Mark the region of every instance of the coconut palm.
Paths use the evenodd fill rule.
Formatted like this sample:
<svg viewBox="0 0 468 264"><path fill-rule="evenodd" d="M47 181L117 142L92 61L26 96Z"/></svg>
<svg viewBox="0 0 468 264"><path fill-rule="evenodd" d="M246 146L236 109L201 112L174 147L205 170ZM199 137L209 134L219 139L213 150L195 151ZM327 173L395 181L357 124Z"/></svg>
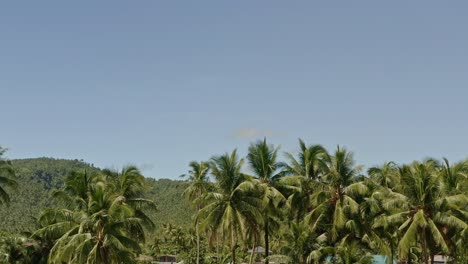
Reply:
<svg viewBox="0 0 468 264"><path fill-rule="evenodd" d="M310 252L319 248L320 246L320 238L317 237L315 233L311 231L309 226L303 222L299 223L292 222L287 228L283 229L281 234L280 245L280 253L291 257L292 263L305 264L308 256Z"/></svg>
<svg viewBox="0 0 468 264"><path fill-rule="evenodd" d="M352 241L351 243L341 243L333 247L323 246L311 252L308 258L308 263L332 263L355 264L369 264L373 263L373 257L371 253L362 248L360 244L356 241Z"/></svg>
<svg viewBox="0 0 468 264"><path fill-rule="evenodd" d="M464 193L464 194L468 193L468 160L462 161L451 165L449 161L445 158L443 158L443 163L439 171L439 175L441 182L441 187L445 194L459 194Z"/></svg>
<svg viewBox="0 0 468 264"><path fill-rule="evenodd" d="M389 256L386 260L388 264L392 263L396 253L396 248L398 240L398 229L394 226L389 226L381 223L388 215L382 203L393 194L392 190L379 184L371 178L368 178L363 181L367 188L367 192L356 200L359 204L359 213L346 222L346 226L348 230L352 232L354 237L361 238L362 244L368 248L382 255Z"/></svg>
<svg viewBox="0 0 468 264"><path fill-rule="evenodd" d="M263 140L250 145L247 157L250 167L257 180L258 186L261 190L262 210L262 214L264 217L263 224L263 228L265 247L265 253L266 257L265 264L269 262L268 258L269 254L269 235L271 231L271 227L270 222L274 221L279 212L278 205L283 202L285 198L282 193L278 190L279 186L279 180L282 175L279 169L280 165L277 161L277 155L278 149L271 145L267 145L266 138Z"/></svg>
<svg viewBox="0 0 468 264"><path fill-rule="evenodd" d="M458 162L451 164L445 157L443 160L438 169L438 173L440 185L441 193L446 196L463 195L468 195L468 160ZM452 228L448 226L444 226L445 237L452 239L446 239L449 247L450 253L453 257L468 257L468 249L466 249L466 245L468 242L468 229ZM462 219L468 222L468 217L463 213L468 211L468 203L462 206L462 210L455 210L451 209L451 214L460 219Z"/></svg>
<svg viewBox="0 0 468 264"><path fill-rule="evenodd" d="M380 253L391 257L387 258L387 263L392 263L396 254L396 249L398 242L398 228L394 225L387 225L385 220L389 213L385 209L383 205L384 201L399 194L395 193L401 186L398 166L393 162L385 162L381 167L372 167L368 169L368 174L370 179L366 181L369 191L367 196L360 203L360 221L356 222L356 226L359 226L366 230L365 240L369 246Z"/></svg>
<svg viewBox="0 0 468 264"><path fill-rule="evenodd" d="M112 181L104 175L94 175L90 176L85 173L73 173L67 180L63 190L56 193L56 197L62 197L66 203L66 208L50 209L45 211L38 220L43 226L32 235L56 240L49 254L49 263L133 263L136 255L140 250L139 242L144 242L144 233L143 224L145 220L138 215L134 205L130 205L128 201L139 199L133 191L125 192L136 187L129 183L127 187L117 188L115 183L121 183L126 181L125 173L118 174L118 180ZM129 195L128 199L124 195Z"/></svg>
<svg viewBox="0 0 468 264"><path fill-rule="evenodd" d="M286 211L289 215L291 220L293 220L297 224L303 219L305 215L311 211L313 207L312 200L313 194L321 185L315 180L310 179L303 176L285 176L280 179L280 185L282 189L282 192L286 195L287 199L288 210Z"/></svg>
<svg viewBox="0 0 468 264"><path fill-rule="evenodd" d="M169 245L172 250L175 250L171 252L177 255L183 252L188 252L192 246L196 245L196 238L192 242L190 232L187 232L180 227L169 223L167 224L163 224L163 228L164 242Z"/></svg>
<svg viewBox="0 0 468 264"><path fill-rule="evenodd" d="M245 242L246 246L250 246L251 250L249 261L249 264L250 264L254 263L256 251L255 249L256 249L260 240L262 228L255 220L256 219L247 219L247 222L245 226L245 234L246 234L245 238Z"/></svg>
<svg viewBox="0 0 468 264"><path fill-rule="evenodd" d="M71 171L67 176L65 180L65 185L63 189L57 190L52 193L53 197L64 203L65 206L73 210L86 210L88 206L88 195L90 191L90 187L92 186L92 182L94 178L85 171Z"/></svg>
<svg viewBox="0 0 468 264"><path fill-rule="evenodd" d="M372 179L381 186L387 188L393 189L399 185L399 181L398 166L393 162L387 162L382 165L383 166L377 167L372 167L368 169L368 174L371 179Z"/></svg>
<svg viewBox="0 0 468 264"><path fill-rule="evenodd" d="M156 227L151 219L145 212L151 210L155 210L156 208L154 201L144 198L144 194L147 189L145 178L137 167L133 166L126 166L119 172L106 169L102 171L102 176L110 185L111 189L110 191L121 197L125 203L132 207L136 216L146 228L151 229ZM138 234L138 235L143 237L144 241L144 231Z"/></svg>
<svg viewBox="0 0 468 264"><path fill-rule="evenodd" d="M200 162L192 161L189 165L190 169L187 175L182 175L182 177L187 177L189 182L189 186L184 190L183 195L188 197L192 201L196 204L197 208L199 207L203 199L201 199L203 194L207 193L211 189L211 185L209 181L210 162Z"/></svg>
<svg viewBox="0 0 468 264"><path fill-rule="evenodd" d="M299 139L300 151L296 158L292 153L286 153L287 162L280 163L284 169L283 173L288 176L280 179L283 192L288 196L287 200L292 218L298 223L303 219L305 215L312 210L312 204L311 199L312 195L319 186L317 180L321 179L328 169L327 165L330 159L330 157L326 150L320 145L312 145L307 147L303 140Z"/></svg>
<svg viewBox="0 0 468 264"><path fill-rule="evenodd" d="M9 195L4 188L4 187L15 188L17 185L16 181L12 179L11 178L15 176L15 172L12 165L11 161L7 160L2 157L6 151L6 149L5 149L0 146L0 204L9 204L10 202L10 197Z"/></svg>
<svg viewBox="0 0 468 264"><path fill-rule="evenodd" d="M188 176L189 183L190 185L184 190L183 195L187 196L197 208L197 213L199 212L202 206L203 196L205 194L210 190L210 186L208 175L210 167L208 162L197 162L193 161L189 163L190 169ZM199 264L200 260L200 245L199 224L198 218L195 218L195 227L197 243L197 254L196 263ZM185 177L188 175L182 175Z"/></svg>
<svg viewBox="0 0 468 264"><path fill-rule="evenodd" d="M367 187L360 179L359 175L360 167L354 165L354 161L352 152L348 152L345 148L338 147L330 160L327 173L324 178L319 189L313 193L312 198L314 209L306 216L306 220L310 223L313 231L320 231L325 232L330 243L337 242L348 221L353 216L357 214L359 210L359 205L355 198L358 195L364 195L367 191Z"/></svg>
<svg viewBox="0 0 468 264"><path fill-rule="evenodd" d="M202 219L202 226L210 229L214 232L220 232L223 237L228 240L231 250L231 257L232 263L236 264L236 255L235 253L238 241L244 237L244 233L248 219L255 219L261 223L262 217L260 213L261 204L261 200L254 195L255 187L252 178L242 173L241 171L244 160L238 158L236 149L230 154L227 153L223 155L213 157L211 163L211 172L216 181L216 190L209 192L205 198L206 205L200 210L199 215Z"/></svg>
<svg viewBox="0 0 468 264"><path fill-rule="evenodd" d="M438 252L449 253L448 240L446 233L448 229L455 229L461 231L467 229L466 215L468 215L465 208L468 201L466 195L462 194L450 195L444 195L438 176L438 163L433 160L427 160L423 162L415 162L410 165L403 166L400 170L401 184L401 195L396 195L394 199L388 198L386 207L393 208L394 213L386 218L389 225L395 224L399 226L402 236L398 244L401 255L405 258L412 247L420 245L422 250L422 262L429 263L430 256ZM461 216L466 218L461 218L453 212L458 212Z"/></svg>
<svg viewBox="0 0 468 264"><path fill-rule="evenodd" d="M330 158L326 150L320 145L312 145L307 147L305 143L302 139L299 139L300 152L298 154L297 159L292 153L286 153L287 163L282 163L282 165L285 169L285 174L290 175L298 176L302 176L306 177L310 179L317 180L321 177L326 169Z"/></svg>

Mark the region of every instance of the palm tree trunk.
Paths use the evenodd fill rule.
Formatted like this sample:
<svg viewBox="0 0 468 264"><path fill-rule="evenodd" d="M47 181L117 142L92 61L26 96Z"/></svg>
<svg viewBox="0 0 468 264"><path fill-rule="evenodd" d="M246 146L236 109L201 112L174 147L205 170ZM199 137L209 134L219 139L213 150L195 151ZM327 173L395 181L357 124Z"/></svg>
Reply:
<svg viewBox="0 0 468 264"><path fill-rule="evenodd" d="M423 263L428 264L429 264L427 248L427 242L425 232L425 230L423 230L422 233L422 251L422 257Z"/></svg>
<svg viewBox="0 0 468 264"><path fill-rule="evenodd" d="M196 264L199 264L200 256L200 241L199 230L198 219L198 215L201 209L199 204L197 207L197 218L195 220L196 237L197 241L196 240L197 246L197 253ZM200 196L202 195L200 194L199 194Z"/></svg>
<svg viewBox="0 0 468 264"><path fill-rule="evenodd" d="M395 252L396 246L394 242L393 237L390 237L390 242L391 258L390 263L393 264L394 262Z"/></svg>
<svg viewBox="0 0 468 264"><path fill-rule="evenodd" d="M216 235L216 248L217 260L218 264L222 263L221 262L219 252L219 240L217 232Z"/></svg>
<svg viewBox="0 0 468 264"><path fill-rule="evenodd" d="M101 260L103 264L107 264L109 263L109 259L108 261L106 250L105 250L102 245L100 249L99 248L101 256Z"/></svg>
<svg viewBox="0 0 468 264"><path fill-rule="evenodd" d="M236 258L235 254L236 246L237 241L235 237L234 230L231 230L231 242L232 250L231 248L232 252L232 264L236 264Z"/></svg>
<svg viewBox="0 0 468 264"><path fill-rule="evenodd" d="M390 258L391 256L390 263L393 264L394 254L394 250L393 243L391 243L391 254Z"/></svg>
<svg viewBox="0 0 468 264"><path fill-rule="evenodd" d="M268 221L268 217L265 222L264 238L265 242L265 264L269 264L269 259L268 261L269 253L269 240Z"/></svg>
<svg viewBox="0 0 468 264"><path fill-rule="evenodd" d="M236 264L236 260L235 253L236 247L234 244L232 247L232 264Z"/></svg>
<svg viewBox="0 0 468 264"><path fill-rule="evenodd" d="M200 256L200 238L199 234L198 219L195 222L196 228L197 244L197 255L196 264L199 264Z"/></svg>
<svg viewBox="0 0 468 264"><path fill-rule="evenodd" d="M254 255L255 255L256 239L254 238L253 246L252 248L252 252L251 254L249 263L252 264L253 264Z"/></svg>

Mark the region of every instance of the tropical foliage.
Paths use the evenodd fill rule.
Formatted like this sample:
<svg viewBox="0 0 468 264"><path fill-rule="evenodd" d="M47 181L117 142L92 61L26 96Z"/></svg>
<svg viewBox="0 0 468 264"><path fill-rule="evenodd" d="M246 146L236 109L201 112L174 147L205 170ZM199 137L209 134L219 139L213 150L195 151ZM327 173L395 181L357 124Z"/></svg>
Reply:
<svg viewBox="0 0 468 264"><path fill-rule="evenodd" d="M446 159L440 161L432 159L400 165L389 161L380 166L372 167L365 171L363 167L355 164L353 153L342 147L338 147L331 153L320 145L307 145L299 139L299 153L284 153L285 161L278 161L278 149L263 140L250 144L247 154L248 166L242 167L243 159L238 157L237 152L214 157L211 161L213 189L206 191L194 201L206 201L196 218L203 222L204 231L214 237L221 237L221 244L230 248L230 252L225 250L218 254L217 259L234 262L251 262L262 259L266 262L274 257L283 256L282 263L372 263L374 257L381 254L389 262L394 259L417 263L431 263L435 255L446 255L454 263L463 263L467 258L467 242L468 200L467 196L468 176L468 160L452 164ZM252 252L241 258L235 255L241 252ZM262 252L256 254L259 244L264 247ZM272 251L276 255L268 257Z"/></svg>
<svg viewBox="0 0 468 264"><path fill-rule="evenodd" d="M403 164L388 162L366 169L356 163L352 152L340 146L330 152L320 145L309 145L299 139L299 151L295 153L281 153L279 149L264 139L250 144L245 159L236 150L199 162L191 162L184 181L146 179L135 166L126 167L120 171L102 170L78 161L69 163L53 173L50 168L35 170L23 160L11 162L0 158L0 194L1 202L10 202L10 207L2 206L0 215L3 219L5 210L18 205L19 198L26 195L22 182L35 182L27 190L31 192L38 186L39 193L48 200L39 204L36 216L23 226L23 219L18 221L19 227L0 234L0 263L125 263L148 262L160 256L174 255L188 263L255 263L259 261L281 263L371 263L378 255L390 263L394 259L411 263L432 263L435 255L446 255L451 263L466 263L468 256L468 160L452 163L445 159L429 159ZM15 192L13 179L21 182Z"/></svg>
<svg viewBox="0 0 468 264"><path fill-rule="evenodd" d="M9 204L10 202L10 197L5 188L11 187L16 187L16 181L11 178L15 176L15 172L11 163L12 162L8 160L3 158L3 156L6 151L6 149L5 149L0 146L0 204L5 204L3 203Z"/></svg>

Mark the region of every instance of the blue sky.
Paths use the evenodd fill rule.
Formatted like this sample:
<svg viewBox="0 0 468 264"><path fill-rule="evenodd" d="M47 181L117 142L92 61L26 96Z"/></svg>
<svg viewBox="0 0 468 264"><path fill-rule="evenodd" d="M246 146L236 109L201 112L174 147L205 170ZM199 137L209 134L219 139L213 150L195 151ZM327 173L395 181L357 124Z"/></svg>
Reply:
<svg viewBox="0 0 468 264"><path fill-rule="evenodd" d="M369 166L392 160L406 162L430 156L459 160L468 157L468 37L466 33L468 5L466 1L146 1L11 1L0 4L0 144L9 148L8 158L47 157L82 159L101 167L118 168L126 164L137 164L148 177L175 178L186 171L190 160L203 160L236 148L244 154L249 143L266 135L271 143L280 144L282 151L296 151L299 136L309 143L319 143L333 150L339 143L354 151L357 163Z"/></svg>

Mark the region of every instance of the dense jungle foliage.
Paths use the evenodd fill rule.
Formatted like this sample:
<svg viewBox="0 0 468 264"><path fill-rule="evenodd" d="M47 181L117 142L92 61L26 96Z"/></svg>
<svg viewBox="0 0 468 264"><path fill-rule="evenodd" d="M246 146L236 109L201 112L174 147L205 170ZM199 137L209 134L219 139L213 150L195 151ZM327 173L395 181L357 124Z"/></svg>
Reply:
<svg viewBox="0 0 468 264"><path fill-rule="evenodd" d="M453 163L445 159L427 159L406 164L387 163L366 169L355 163L353 153L342 147L329 151L320 145L307 145L300 139L298 153L282 153L265 139L251 144L244 159L236 151L214 156L206 161L190 163L184 181L146 179L136 167L128 166L119 171L98 168L79 160L60 160L45 158L8 161L3 155L5 150L0 148L0 216L3 224L0 236L0 263L148 263L162 256L172 255L185 263L376 263L376 261L408 263L433 263L435 255L445 255L450 263L468 263L468 159Z"/></svg>

